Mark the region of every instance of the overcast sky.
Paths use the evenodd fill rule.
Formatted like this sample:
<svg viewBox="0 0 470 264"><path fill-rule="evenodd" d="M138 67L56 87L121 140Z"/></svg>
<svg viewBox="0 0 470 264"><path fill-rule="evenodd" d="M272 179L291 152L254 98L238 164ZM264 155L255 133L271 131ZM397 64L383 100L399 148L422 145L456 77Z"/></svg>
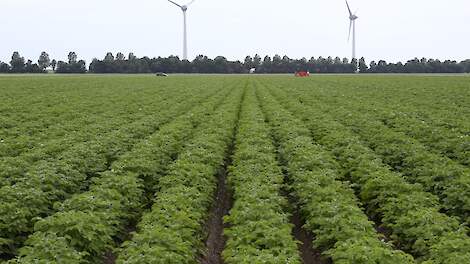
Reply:
<svg viewBox="0 0 470 264"><path fill-rule="evenodd" d="M106 52L133 52L138 56L155 56L182 55L182 11L164 0L0 0L0 61L10 61L12 51L18 51L24 56L36 61L41 51L46 50L53 58L65 60L69 51L74 51L89 63L93 57L103 58ZM188 12L189 55L190 59L201 53L212 57L222 55L230 59L243 59L247 55L287 55L292 58L327 56L351 57L351 44L347 42L349 22L344 0L196 0ZM357 51L358 57L364 56L368 61L382 59L392 62L405 61L413 57L426 57L461 60L470 58L470 0L350 0L353 11L357 9Z"/></svg>

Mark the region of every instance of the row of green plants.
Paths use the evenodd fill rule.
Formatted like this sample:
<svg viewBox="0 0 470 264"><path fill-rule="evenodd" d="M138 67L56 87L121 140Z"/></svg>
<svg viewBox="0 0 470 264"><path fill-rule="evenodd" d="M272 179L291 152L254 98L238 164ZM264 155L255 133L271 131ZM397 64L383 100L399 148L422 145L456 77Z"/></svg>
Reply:
<svg viewBox="0 0 470 264"><path fill-rule="evenodd" d="M125 242L117 260L118 264L143 263L176 263L180 264L191 263L197 263L197 259L204 254L205 227L211 206L214 202L218 179L218 175L224 167L224 161L229 151L229 147L233 139L243 92L242 88L236 87L234 93L216 113L205 123L201 125L193 140L188 141L183 152L171 166L168 174L160 178L158 184L159 190L156 194L151 211L146 213L138 225L138 229L130 241Z"/></svg>
<svg viewBox="0 0 470 264"><path fill-rule="evenodd" d="M333 77L311 82L306 80L297 86L298 90L323 100L346 105L356 104L363 110L375 112L385 109L400 113L399 118L404 116L416 118L418 122L423 121L434 127L445 129L467 136L470 129L468 102L470 98L470 92L468 88L468 78L464 78L429 76L388 76L374 77L370 76L362 78L345 77L341 78Z"/></svg>
<svg viewBox="0 0 470 264"><path fill-rule="evenodd" d="M288 201L281 194L284 178L276 158L276 154L268 126L267 126L254 93L254 87L250 86L248 90L242 105L232 164L228 176L228 184L233 191L234 204L229 215L223 219L229 227L223 231L227 238L227 243L223 253L224 263L277 263L281 264L290 263L301 263L296 241L291 234L293 226L290 222L290 215L287 211Z"/></svg>
<svg viewBox="0 0 470 264"><path fill-rule="evenodd" d="M325 110L361 135L362 139L382 157L385 162L404 175L411 182L421 183L427 190L439 196L447 211L453 215L460 216L465 223L470 223L470 170L468 166L470 155L470 123L468 119L460 120L468 115L469 111L466 103L468 96L465 80L458 78L449 79L439 78L420 78L407 80L406 87L403 79L395 78L393 83L381 84L379 79L375 85L384 85L377 88L365 82L360 86L352 89L341 88L341 83L335 83L339 88L325 83L326 87L311 89L307 86L298 87L295 91L300 100L311 105L325 106Z"/></svg>
<svg viewBox="0 0 470 264"><path fill-rule="evenodd" d="M436 129L435 133L441 130L447 131L452 135L454 134L467 135L470 130L470 123L468 117L470 113L468 106L468 102L470 94L468 91L468 82L465 78L425 78L415 82L410 80L404 80L390 87L399 86L400 90L391 90L385 87L388 94L383 97L375 103L380 108L386 107L400 114L395 117L399 120L408 122L409 117L414 117L417 119L412 123L417 124L421 121L421 124L429 124L431 129ZM448 136L446 132L442 134ZM409 85L411 81L412 86Z"/></svg>
<svg viewBox="0 0 470 264"><path fill-rule="evenodd" d="M448 123L443 123L432 116L425 117L416 117L410 114L411 110L404 109L394 110L375 108L372 110L367 109L367 114L372 116L394 131L403 133L412 138L416 139L430 150L436 153L439 153L465 166L470 166L470 134L464 134L460 132L452 127L448 127ZM364 109L363 103L358 105L352 105L356 108L357 107Z"/></svg>
<svg viewBox="0 0 470 264"><path fill-rule="evenodd" d="M388 164L395 170L403 174L409 182L415 183L419 183L428 191L438 196L447 211L451 214L461 217L463 222L470 223L470 169L446 157L430 151L417 140L406 135L401 132L393 131L375 118L372 114L364 113L360 113L357 107L352 108L339 106L340 102L336 104L324 103L305 93L297 93L296 95L304 104L314 106L322 110L328 112L342 123L349 127L360 136L362 141L383 159L384 163Z"/></svg>
<svg viewBox="0 0 470 264"><path fill-rule="evenodd" d="M403 133L417 140L426 146L429 150L446 156L466 166L470 166L470 134L468 133L470 126L470 122L466 121L467 125L467 130L462 122L449 120L447 112L451 111L453 103L445 100L446 106L426 105L419 106L422 96L411 101L419 105L395 104L387 102L380 98L375 94L364 96L351 96L339 98L326 95L317 98L317 91L308 91L304 88L298 91L304 94L308 94L310 98L314 94L316 99L335 105L341 105L348 111L352 111L367 115L370 119L379 121L392 130ZM467 116L461 108L459 112L451 112L455 116L461 115Z"/></svg>
<svg viewBox="0 0 470 264"><path fill-rule="evenodd" d="M71 125L66 125L57 127L58 133L51 131L47 133L47 137L38 138L33 140L34 136L21 136L12 141L8 139L8 148L16 149L15 154L8 150L10 156L4 156L0 158L0 186L10 185L14 181L26 173L28 169L34 165L37 161L49 160L53 159L74 145L85 141L92 140L100 135L108 133L131 121L117 116L115 117L106 119L102 118L98 119L90 118L94 124L88 126L81 122L75 119L71 121ZM35 136L41 137L39 134Z"/></svg>
<svg viewBox="0 0 470 264"><path fill-rule="evenodd" d="M95 179L89 191L73 196L69 199L55 206L58 212L36 223L34 234L29 237L24 248L20 249L19 257L11 262L16 263L30 263L37 260L47 263L55 262L66 263L94 263L103 261L105 254L117 246L118 241L125 239L127 227L137 220L150 198L147 194L156 192L159 182L167 171L169 166L182 150L186 141L191 139L201 123L207 122L209 116L223 101L228 92L218 94L207 101L162 127L155 133L135 146L131 151L125 154L111 166L111 170L102 173L101 177Z"/></svg>
<svg viewBox="0 0 470 264"><path fill-rule="evenodd" d="M379 156L361 142L360 138L346 127L335 121L334 117L322 111L322 106L303 104L294 95L294 88L283 90L276 88L270 88L270 91L282 105L291 111L308 125L316 142L321 144L331 151L341 168L343 181L350 181L361 199L367 206L367 213L390 232L390 237L399 248L411 253L421 263L440 263L444 264L461 263L466 263L470 261L470 239L467 235L468 229L459 223L458 219L451 217L441 212L442 208L436 196L426 192L420 184L411 184L406 181L401 174L393 172L390 167L383 164Z"/></svg>
<svg viewBox="0 0 470 264"><path fill-rule="evenodd" d="M355 112L367 113L396 131L403 132L428 146L430 150L440 153L465 165L470 165L470 123L467 117L470 113L468 106L468 94L465 80L458 78L408 78L408 79L396 77L385 83L382 79L371 82L363 81L352 89L348 89L358 81L353 79L347 84L339 81L330 84L326 83L319 90L317 85L311 90L313 83L299 87L298 91L334 105L342 105Z"/></svg>
<svg viewBox="0 0 470 264"><path fill-rule="evenodd" d="M157 115L153 115L146 120L142 120L129 124L110 134L96 140L73 146L54 160L48 160L39 162L26 173L25 177L18 179L13 185L3 186L0 190L0 254L14 254L17 248L33 230L34 224L42 218L50 215L55 212L54 203L62 201L77 193L85 191L95 177L101 177L100 173L106 171L113 162L132 148L135 144L149 136L163 124L188 111L195 105L202 101L216 91L221 94L220 88L213 88L192 97L189 101L175 102L169 101L166 108Z"/></svg>
<svg viewBox="0 0 470 264"><path fill-rule="evenodd" d="M304 228L316 236L313 244L336 263L413 263L413 258L401 251L393 249L392 245L383 241L383 237L376 232L374 225L362 210L358 201L348 184L339 181L340 175L337 164L331 154L318 145L314 144L309 131L302 122L280 106L278 102L262 87L258 86L257 93L262 103L262 107L272 127L272 131L279 145L282 158L285 162L293 194L298 200L300 210L305 223Z"/></svg>
<svg viewBox="0 0 470 264"><path fill-rule="evenodd" d="M178 93L171 90L165 93L161 93L161 97L153 98L154 102L148 102L146 110L134 112L133 110L117 109L114 105L108 104L103 104L101 111L105 112L101 115L96 113L84 118L85 122L77 122L77 119L71 119L70 121L56 127L44 129L42 136L32 132L27 136L6 141L12 142L9 146L14 146L18 143L25 142L28 146L20 152L10 153L10 157L0 157L0 187L13 184L25 175L37 162L49 160L53 161L65 151L67 151L72 147L86 141L96 141L118 130L124 125L130 123L140 124L149 122L153 119L154 111L161 111L171 104L164 98L172 97L179 101L184 99L185 93ZM126 102L124 105L128 106Z"/></svg>
<svg viewBox="0 0 470 264"><path fill-rule="evenodd" d="M392 113L392 117L387 116L382 118L383 122L389 127L397 131L402 132L418 140L425 145L442 154L470 168L470 133L462 134L457 132L452 129L445 128L417 119L412 119L407 116L403 117L403 114L398 114Z"/></svg>
<svg viewBox="0 0 470 264"><path fill-rule="evenodd" d="M95 130L104 125L100 123L112 121L118 123L117 115L113 118L116 120L107 120L112 117L109 113L113 111L112 106L108 104L103 105L89 105L84 109L79 109L61 114L47 111L47 104L36 106L30 106L25 103L28 110L22 115L31 115L35 120L28 120L20 114L3 118L5 123L2 124L6 127L1 132L3 142L0 146L0 158L9 157L15 157L34 148L42 147L42 144L50 140L65 137L68 139L73 136L77 136L86 139L85 132L88 135L93 135ZM82 133L78 134L74 131L80 130L85 128L93 130L91 131L86 130ZM87 109L100 109L100 112L96 111L87 111ZM47 116L53 116L57 118L48 120ZM108 111L109 116L106 116L102 111ZM64 108L62 105L56 108ZM11 110L7 110L13 113L15 112Z"/></svg>
<svg viewBox="0 0 470 264"><path fill-rule="evenodd" d="M112 127L111 122L118 126L149 114L159 109L158 101L172 95L171 91L166 90L163 86L153 89L133 89L131 93L125 91L119 84L111 89L107 83L103 83L103 87L97 89L85 80L72 80L66 84L61 79L36 80L32 82L29 78L29 84L26 80L3 82L2 91L4 95L0 101L0 133L2 141L0 145L0 157L15 157L32 149L43 149L48 147L45 143L52 140L56 142L53 147L58 148L70 142L82 141L101 133L101 126ZM61 146L60 142L65 142Z"/></svg>

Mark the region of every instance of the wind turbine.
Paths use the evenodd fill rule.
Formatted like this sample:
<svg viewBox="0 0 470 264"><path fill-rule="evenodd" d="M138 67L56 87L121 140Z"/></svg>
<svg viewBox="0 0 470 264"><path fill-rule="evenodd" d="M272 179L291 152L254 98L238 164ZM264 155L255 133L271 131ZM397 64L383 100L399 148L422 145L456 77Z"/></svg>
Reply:
<svg viewBox="0 0 470 264"><path fill-rule="evenodd" d="M345 0L349 13L349 18L350 22L349 31L348 41L350 40L351 34L351 29L352 31L353 38L352 43L352 59L356 59L356 25L355 23L358 18L358 17L356 14L357 11L353 14L350 8L349 4L347 0Z"/></svg>
<svg viewBox="0 0 470 264"><path fill-rule="evenodd" d="M171 3L175 5L181 9L183 13L184 22L183 49L183 60L187 60L188 59L187 42L187 18L186 13L188 9L188 7L196 0L193 0L187 4L185 5L181 5L171 0L167 0Z"/></svg>

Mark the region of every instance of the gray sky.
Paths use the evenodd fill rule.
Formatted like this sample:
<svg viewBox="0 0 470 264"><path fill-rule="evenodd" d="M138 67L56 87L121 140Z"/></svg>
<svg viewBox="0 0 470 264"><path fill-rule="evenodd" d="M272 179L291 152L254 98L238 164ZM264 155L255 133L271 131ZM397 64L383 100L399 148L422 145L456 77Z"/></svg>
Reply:
<svg viewBox="0 0 470 264"><path fill-rule="evenodd" d="M25 57L36 61L41 51L45 49L53 58L65 60L68 51L74 51L89 63L93 57L103 58L106 52L133 52L138 56L167 56L173 54L181 56L182 44L182 12L165 0L76 0L0 0L0 61L10 61L11 53L17 50ZM262 55L287 54L290 58L329 56L351 57L351 44L347 42L349 22L344 0L294 0L288 1L270 0L196 0L188 12L189 32L189 54L190 60L200 53L212 57L222 55L230 59L243 59L247 55ZM368 61L382 59L393 62L406 60L416 56L460 60L470 58L470 0L349 0L353 10L358 10L357 31L357 57L365 56Z"/></svg>

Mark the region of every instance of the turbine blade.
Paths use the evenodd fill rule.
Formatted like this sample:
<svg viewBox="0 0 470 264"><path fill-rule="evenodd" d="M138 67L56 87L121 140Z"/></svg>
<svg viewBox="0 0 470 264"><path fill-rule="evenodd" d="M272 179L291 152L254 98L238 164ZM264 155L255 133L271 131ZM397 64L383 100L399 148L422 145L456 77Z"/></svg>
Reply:
<svg viewBox="0 0 470 264"><path fill-rule="evenodd" d="M353 14L350 8L349 4L347 0L345 0L346 2L346 3L350 16L354 15Z"/></svg>
<svg viewBox="0 0 470 264"><path fill-rule="evenodd" d="M182 6L171 0L168 0L169 2L181 8L182 8Z"/></svg>
<svg viewBox="0 0 470 264"><path fill-rule="evenodd" d="M349 32L348 39L348 43L350 40L352 27L353 25L353 20L350 20Z"/></svg>
<svg viewBox="0 0 470 264"><path fill-rule="evenodd" d="M193 0L190 2L185 6L189 6L192 5L195 1L196 0Z"/></svg>

